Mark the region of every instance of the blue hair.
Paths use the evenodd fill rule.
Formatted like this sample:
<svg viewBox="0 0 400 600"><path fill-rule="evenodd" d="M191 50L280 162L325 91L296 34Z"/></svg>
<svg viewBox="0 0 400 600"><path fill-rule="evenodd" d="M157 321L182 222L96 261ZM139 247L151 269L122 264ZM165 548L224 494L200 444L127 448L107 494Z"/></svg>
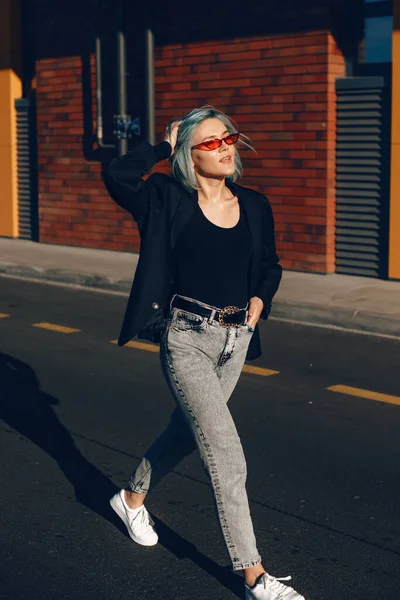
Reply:
<svg viewBox="0 0 400 600"><path fill-rule="evenodd" d="M176 119L167 125L167 131L171 131L172 126L176 121L181 121L178 131L176 145L171 159L172 167L172 174L188 191L192 192L199 188L193 165L191 151L193 136L198 126L207 119L213 118L217 118L225 125L226 129L229 133L234 133L238 131L236 124L224 113L209 105L206 105L193 110L180 119ZM234 157L234 173L226 177L233 182L242 175L243 171L242 163L238 152L236 151ZM239 138L239 143L253 150L250 144L244 141L250 139L241 134Z"/></svg>

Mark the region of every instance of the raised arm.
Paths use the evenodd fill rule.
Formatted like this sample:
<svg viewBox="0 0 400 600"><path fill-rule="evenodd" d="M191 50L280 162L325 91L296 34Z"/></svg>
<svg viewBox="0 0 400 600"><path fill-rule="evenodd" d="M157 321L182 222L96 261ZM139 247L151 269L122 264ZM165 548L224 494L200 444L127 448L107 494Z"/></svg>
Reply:
<svg viewBox="0 0 400 600"><path fill-rule="evenodd" d="M144 140L140 141L138 145L121 157L112 160L107 169L103 170L102 174L105 185L112 199L132 214L139 227L147 215L151 194L157 194L156 189L152 182L153 176L145 181L141 178L150 171L156 163L169 157L173 154L176 143L177 134L181 120L176 119L168 124L165 132L164 141L154 146Z"/></svg>
<svg viewBox="0 0 400 600"><path fill-rule="evenodd" d="M148 212L150 194L156 191L150 179L145 181L141 178L152 169L156 163L167 158L171 155L172 147L168 141L164 141L154 146L143 139L139 144L127 153L118 158L113 159L109 165L102 173L103 180L107 190L115 202L130 212L139 225L144 220Z"/></svg>

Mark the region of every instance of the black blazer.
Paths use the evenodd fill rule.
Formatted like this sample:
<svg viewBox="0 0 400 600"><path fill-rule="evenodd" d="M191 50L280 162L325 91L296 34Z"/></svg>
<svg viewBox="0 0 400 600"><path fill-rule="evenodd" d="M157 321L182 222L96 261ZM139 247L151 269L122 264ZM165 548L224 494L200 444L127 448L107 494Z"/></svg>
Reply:
<svg viewBox="0 0 400 600"><path fill-rule="evenodd" d="M103 170L103 180L110 195L117 203L131 213L138 226L141 239L140 255L118 342L121 347L135 336L159 343L162 325L167 315L174 282L174 269L172 251L179 235L192 215L198 203L198 192L188 192L175 178L159 173L153 173L145 182L141 177L150 171L157 162L171 156L171 146L167 141L153 146L143 140L126 154L111 161L107 169ZM240 196L252 238L252 251L249 278L250 297L259 296L265 304L261 316L265 321L270 313L272 299L278 288L283 273L276 253L273 216L270 205L266 197L259 193L226 180L226 185L235 195ZM257 324L249 346L246 359L252 361L261 355L259 331ZM229 256L225 256L223 260L229 260ZM223 258L215 256L216 261Z"/></svg>

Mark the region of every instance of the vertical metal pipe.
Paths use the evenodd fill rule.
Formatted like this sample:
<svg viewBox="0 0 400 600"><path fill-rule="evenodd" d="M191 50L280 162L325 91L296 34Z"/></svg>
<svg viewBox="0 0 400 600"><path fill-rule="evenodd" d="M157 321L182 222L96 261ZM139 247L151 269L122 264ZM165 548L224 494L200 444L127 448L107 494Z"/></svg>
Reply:
<svg viewBox="0 0 400 600"><path fill-rule="evenodd" d="M155 121L155 85L154 62L154 37L153 32L150 28L146 30L146 62L147 70L146 68L147 76L147 130L148 140L153 146L156 142Z"/></svg>
<svg viewBox="0 0 400 600"><path fill-rule="evenodd" d="M116 148L115 144L103 144L103 133L102 100L102 89L101 66L101 41L99 37L95 37L95 53L96 75L96 119L97 123L96 132L96 138L98 146L103 149L114 149Z"/></svg>
<svg viewBox="0 0 400 600"><path fill-rule="evenodd" d="M100 38L96 36L95 41L95 50L96 72L96 90L97 112L97 128L98 136L101 140L103 137L103 132L102 109L101 82L101 45Z"/></svg>
<svg viewBox="0 0 400 600"><path fill-rule="evenodd" d="M124 31L123 6L123 0L119 0L118 5L118 19L116 39L117 47L117 108L118 114L124 117L127 113L127 101L126 78L126 43ZM128 141L125 137L118 139L118 151L119 155L126 153L128 149Z"/></svg>

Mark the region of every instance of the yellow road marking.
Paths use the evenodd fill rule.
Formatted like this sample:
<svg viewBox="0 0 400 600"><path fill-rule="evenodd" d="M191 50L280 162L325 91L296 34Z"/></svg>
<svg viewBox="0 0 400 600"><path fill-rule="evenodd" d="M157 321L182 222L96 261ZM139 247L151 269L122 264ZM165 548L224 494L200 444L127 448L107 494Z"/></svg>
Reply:
<svg viewBox="0 0 400 600"><path fill-rule="evenodd" d="M33 326L39 328L58 332L68 334L81 331L81 330L50 323L43 322L41 323L33 324Z"/></svg>
<svg viewBox="0 0 400 600"><path fill-rule="evenodd" d="M269 376L279 374L279 371L272 370L254 366L244 365L242 370L245 372L254 374L262 376ZM159 352L159 345L152 345L144 342L134 341L129 341L126 346L130 347L151 352ZM112 340L111 343L117 345L117 340Z"/></svg>
<svg viewBox="0 0 400 600"><path fill-rule="evenodd" d="M343 385L334 385L327 388L327 390L340 393L359 397L380 402L383 402L391 404L400 405L400 397L371 391Z"/></svg>
<svg viewBox="0 0 400 600"><path fill-rule="evenodd" d="M125 344L125 346L132 348L134 348L151 352L159 352L159 346L157 345L152 345L144 342L134 341L130 341ZM111 343L117 345L117 340L112 340Z"/></svg>
<svg viewBox="0 0 400 600"><path fill-rule="evenodd" d="M265 376L270 376L274 375L279 374L279 371L263 368L255 366L244 365L242 371L244 372L251 373L256 375Z"/></svg>
<svg viewBox="0 0 400 600"><path fill-rule="evenodd" d="M10 314L0 313L0 319L2 318L6 318L11 316Z"/></svg>

